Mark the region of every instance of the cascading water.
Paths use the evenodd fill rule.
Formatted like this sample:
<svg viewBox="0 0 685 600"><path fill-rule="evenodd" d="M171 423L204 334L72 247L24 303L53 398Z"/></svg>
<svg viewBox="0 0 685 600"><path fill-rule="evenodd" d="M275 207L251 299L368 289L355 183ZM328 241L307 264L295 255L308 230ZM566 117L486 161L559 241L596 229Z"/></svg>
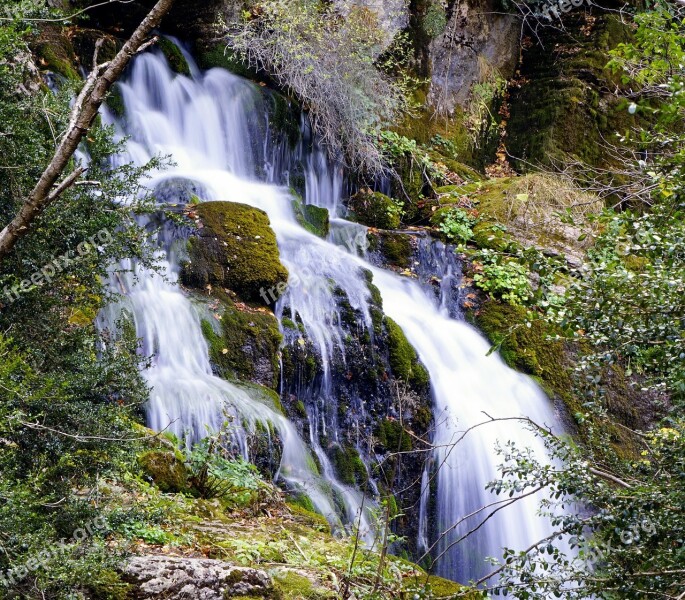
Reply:
<svg viewBox="0 0 685 600"><path fill-rule="evenodd" d="M319 458L324 478L344 505L347 522L359 517L362 532L372 529L362 506L369 503L360 492L339 482L319 439L323 433L332 445L338 440L336 396L331 377L332 359L346 361L336 287L343 290L350 306L361 316L359 326L371 329L369 293L364 270L371 270L382 295L386 313L401 326L431 375L436 421L434 464L443 464L437 474L437 525L428 524L429 471L424 472L420 528L424 546L458 519L493 500L483 486L497 474L495 444L511 439L543 451L526 429L494 423L478 429L452 450L450 446L460 431L482 420L482 410L497 418L525 415L546 423L555 421L547 399L530 380L508 369L496 355L487 356L489 345L476 331L460 320L448 298L460 276L457 263L443 249L431 259L440 272L442 294L437 298L420 283L372 266L363 258L366 230L341 218L342 175L316 149L306 157L306 201L330 209L332 220L328 242L316 237L297 224L290 192L278 184L287 168L284 149L268 143L269 124L256 86L217 68L201 74L192 64L193 78L173 74L160 54L148 53L136 59L126 82L120 86L127 117L116 124L120 134L130 136L123 160L143 164L155 155L172 155L176 167L153 175L150 186L158 188L172 178L189 180L203 200L229 200L252 205L267 212L278 241L281 259L291 274L289 289L276 310L298 318L321 359L323 372L308 413L310 445ZM249 428L258 420L273 422L284 444L281 475L291 485L305 488L319 510L332 519L333 505L310 466L308 450L287 419L249 396L245 391L212 375L198 315L186 295L173 284L178 271L168 240L161 240L160 254L170 282L148 271L138 269L139 284L129 279L114 282L126 295L121 304L129 310L154 364L146 373L153 390L148 415L151 426L202 436L205 425L219 427L226 407ZM530 498L497 515L465 543L450 549L449 545L476 521L470 520L442 538L433 554L443 553L438 572L452 579L468 580L482 574L485 556L501 556L502 546L521 548L550 531L548 522L536 516L535 500ZM115 316L102 319L112 327Z"/></svg>

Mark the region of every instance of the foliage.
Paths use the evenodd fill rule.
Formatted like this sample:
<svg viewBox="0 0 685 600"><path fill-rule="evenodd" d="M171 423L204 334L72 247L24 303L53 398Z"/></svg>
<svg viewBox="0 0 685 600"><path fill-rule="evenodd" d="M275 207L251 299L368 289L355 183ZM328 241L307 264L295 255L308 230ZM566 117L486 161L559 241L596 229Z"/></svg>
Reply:
<svg viewBox="0 0 685 600"><path fill-rule="evenodd" d="M556 462L552 464L542 464L528 452L508 445L499 449L504 462L501 468L501 477L489 485L496 493L511 497L539 487L547 489L547 499L542 506L543 513L551 515L556 534L537 542L529 552L505 551L505 559L493 573L499 580L492 579L489 591L524 599L559 597L569 599L594 598L620 598L628 600L647 597L668 598L681 591L684 560L685 519L682 510L685 488L682 484L685 461L685 425L681 419L670 428L661 428L642 436L643 459L626 464L620 476L599 469L576 447L536 428ZM591 511L573 511L578 500L591 506ZM558 541L563 536L569 548Z"/></svg>
<svg viewBox="0 0 685 600"><path fill-rule="evenodd" d="M439 228L442 233L446 236L449 241L464 244L470 241L474 236L473 228L478 220L462 208L455 207L445 214Z"/></svg>
<svg viewBox="0 0 685 600"><path fill-rule="evenodd" d="M680 411L685 391L685 257L683 147L681 120L685 109L685 96L682 92L684 54L682 11L673 5L657 4L654 10L637 15L635 39L616 48L609 66L623 75L623 82L631 86L632 109L649 116L652 125L621 134L619 138L632 152L622 173L608 173L609 184L584 178L584 183L607 198L610 191L624 207L621 213L607 208L585 231L593 240L585 265L565 281L564 295L537 298L544 320L561 333L555 339L571 341L577 349L573 393L583 405L575 416L590 443L583 449L537 428L555 462L544 465L524 450L509 445L500 449L503 458L502 477L491 484L493 491L513 497L539 486L548 489L541 510L551 514L557 532L523 552L508 551L490 579L490 592L522 598L671 598L682 593L685 527L682 514L685 465L684 425ZM629 456L608 454L617 425L609 409L611 380L622 368L645 403L668 398L673 407L665 422L648 431L632 431L622 423L621 429L641 451ZM573 226L579 221L569 210L564 221Z"/></svg>
<svg viewBox="0 0 685 600"><path fill-rule="evenodd" d="M514 305L525 303L532 295L527 268L519 262L512 258L490 250L484 249L478 255L478 263L473 267L476 271L473 278L476 285L489 294L500 298Z"/></svg>
<svg viewBox="0 0 685 600"><path fill-rule="evenodd" d="M385 159L377 145L378 133L408 109L407 94L411 81L406 78L390 77L388 72L401 73L402 59L393 51L385 52L386 33L381 28L374 13L361 5L353 5L344 16L337 12L335 4L305 1L265 0L244 13L242 22L228 24L227 44L235 51L243 55L250 66L263 70L275 78L278 84L289 89L300 99L311 115L314 128L334 157L347 159L348 164L373 176L386 171Z"/></svg>
<svg viewBox="0 0 685 600"><path fill-rule="evenodd" d="M240 458L233 457L223 438L222 433L217 433L198 442L187 452L186 461L189 473L189 479L196 493L202 498L208 499L219 498L225 506L232 508L243 508L255 506L266 497L268 488L261 478L256 467Z"/></svg>

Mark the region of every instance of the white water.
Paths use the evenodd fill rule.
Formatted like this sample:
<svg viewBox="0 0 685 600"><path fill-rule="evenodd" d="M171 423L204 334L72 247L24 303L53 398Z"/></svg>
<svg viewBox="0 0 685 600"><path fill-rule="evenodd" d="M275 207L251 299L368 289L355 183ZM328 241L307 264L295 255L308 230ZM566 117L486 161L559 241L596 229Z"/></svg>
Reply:
<svg viewBox="0 0 685 600"><path fill-rule="evenodd" d="M512 422L482 426L451 451L449 445L465 428L483 420L482 410L495 417L528 416L551 425L554 419L547 399L530 380L508 369L496 355L487 356L489 345L473 328L448 316L446 307L418 283L371 266L356 253L363 244L365 229L335 217L329 242L320 239L303 230L294 219L288 189L257 180L278 180L283 148L271 149L264 132L268 130L258 90L246 81L218 69L189 78L173 75L160 56L149 54L138 57L122 91L127 119L117 125L120 133L131 136L124 159L142 164L156 154L171 155L178 166L152 177L151 187L170 177L184 177L200 185L204 199L240 201L267 211L278 240L282 260L291 273L291 285L278 310L287 305L293 316L299 315L308 336L322 357L324 371L319 395L309 412L310 445L319 458L324 478L343 500L348 523L361 513L361 530L371 531L361 494L337 481L318 437L323 432L333 444L337 439L335 392L331 387L330 362L337 352L344 362L339 308L330 281L344 290L351 304L362 316L360 326L369 326L368 290L361 268L370 268L382 294L386 313L401 326L431 375L436 411L436 464L444 463L437 476L438 524L427 524L428 481L424 481L421 530L427 544L457 519L494 499L483 488L497 473L496 443L511 440L543 450L530 433ZM153 389L148 415L150 425L158 429L169 427L180 434L189 427L195 437L202 435L205 425L215 428L223 421L224 406L249 428L259 419L273 422L284 444L281 476L292 485L306 488L320 511L334 521L332 504L312 470L305 445L287 420L234 386L212 375L198 316L187 297L173 283L177 275L173 256L164 254L170 283L147 271L139 271L140 284L120 283L147 353L153 355L153 367L145 373ZM501 556L502 546L521 549L550 531L548 522L535 516L536 503L533 499L521 502L489 521L474 537L448 552L438 565L440 574L465 581L483 574L485 556ZM341 212L342 177L316 152L311 155L306 173L307 200L330 209L333 217ZM436 546L439 553L465 529L461 527Z"/></svg>

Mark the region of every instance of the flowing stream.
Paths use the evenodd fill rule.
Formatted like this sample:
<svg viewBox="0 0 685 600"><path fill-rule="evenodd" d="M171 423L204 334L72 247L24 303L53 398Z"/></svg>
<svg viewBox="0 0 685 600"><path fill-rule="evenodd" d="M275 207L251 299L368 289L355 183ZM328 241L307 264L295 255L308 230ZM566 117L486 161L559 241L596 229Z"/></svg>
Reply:
<svg viewBox="0 0 685 600"><path fill-rule="evenodd" d="M368 286L363 271L369 268L382 295L385 312L400 325L430 373L437 426L432 464L441 466L437 473L427 468L422 481L419 546L428 547L436 541L436 532L448 531L436 544L432 555L443 554L437 571L450 579L466 581L486 572L485 556L500 556L504 546L520 549L551 532L549 523L536 515L537 498L531 497L497 514L464 543L452 546L454 541L480 521L476 516L450 531L450 524L497 498L483 488L497 473L496 444L513 440L545 456L540 442L515 422L496 422L477 428L455 447L450 444L468 427L485 420L483 410L494 417L528 416L547 425L556 422L549 401L531 380L507 368L497 355L488 355L489 343L462 319L448 298L447 288L457 285L460 275L455 259L441 259L426 244L427 264L443 282L439 295L426 285L371 265L364 256L366 229L344 219L342 174L317 147L293 150L273 142L263 92L256 86L219 68L201 73L186 53L193 77L174 75L159 52L149 52L137 58L120 90L125 108L125 119L104 115L128 141L120 160L143 164L155 155L171 155L176 166L153 175L149 185L163 191L171 182L186 181L203 201L228 200L252 205L267 212L278 241L282 261L289 271L293 283L277 307L277 314L298 315L309 339L322 357L323 375L315 403L308 407L309 439L306 444L288 419L246 390L213 376L197 308L176 284L179 270L174 235L158 234L159 256L167 277L130 265L132 273L112 276L112 285L125 296L101 316L101 326L112 328L124 309L131 316L153 365L144 372L153 391L147 411L149 426L199 439L208 427L216 430L227 417L240 425L235 444L248 457L246 437L259 421L272 423L284 445L279 476L290 486L305 490L319 511L334 523L358 523L369 544L374 534L367 508L372 504L359 491L339 482L319 440L321 432L334 443L337 439L337 399L330 375L334 355L345 361L340 309L331 282L344 290L351 306L360 313L365 327L371 327ZM329 239L321 240L297 224L287 183L289 170L297 157L305 163L306 202L328 208L332 218ZM431 481L435 479L435 515L428 511ZM344 510L336 512L332 496L343 500ZM317 473L310 451L317 455L321 473Z"/></svg>

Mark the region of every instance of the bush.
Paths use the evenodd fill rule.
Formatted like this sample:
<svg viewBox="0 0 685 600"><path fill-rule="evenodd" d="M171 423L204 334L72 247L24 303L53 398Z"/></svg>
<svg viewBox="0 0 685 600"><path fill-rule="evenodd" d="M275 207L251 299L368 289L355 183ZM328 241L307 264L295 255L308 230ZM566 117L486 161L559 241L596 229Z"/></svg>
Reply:
<svg viewBox="0 0 685 600"><path fill-rule="evenodd" d="M480 262L475 265L478 270L474 276L476 286L493 296L506 301L514 305L522 304L532 297L532 291L529 280L529 275L525 266L513 259L488 250L484 250L479 253Z"/></svg>
<svg viewBox="0 0 685 600"><path fill-rule="evenodd" d="M226 41L229 46L244 57L251 67L268 72L282 86L291 90L309 110L315 131L319 134L333 156L347 158L349 164L374 176L386 170L383 154L378 146L378 136L383 126L397 121L400 114L407 110L409 80L392 78L385 73L400 72L398 56L404 54L396 48L383 56L382 69L378 59L385 46L387 34L380 26L374 13L363 6L352 6L344 18L337 12L335 3L321 3L302 0L268 0L259 4L259 9L243 13L243 20L229 24Z"/></svg>

